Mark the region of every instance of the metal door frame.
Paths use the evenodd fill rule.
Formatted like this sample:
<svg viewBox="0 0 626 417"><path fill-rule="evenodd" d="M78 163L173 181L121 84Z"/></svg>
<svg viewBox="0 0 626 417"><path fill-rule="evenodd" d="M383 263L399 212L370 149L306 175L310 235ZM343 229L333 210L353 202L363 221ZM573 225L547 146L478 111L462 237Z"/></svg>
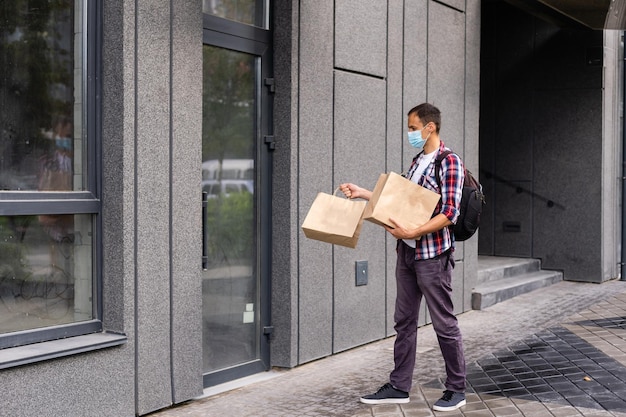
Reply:
<svg viewBox="0 0 626 417"><path fill-rule="evenodd" d="M256 149L257 166L256 183L260 188L256 196L257 200L256 225L258 244L256 261L259 278L259 297L260 301L259 316L260 335L259 346L259 359L242 364L202 375L204 387L212 386L256 373L268 370L270 366L270 353L269 342L272 331L270 313L271 287L270 283L271 271L271 185L273 138L272 113L273 101L272 56L272 39L270 30L247 25L210 15L203 14L203 44L224 48L257 56L261 61L260 69L257 66L256 83L256 93L259 100L256 111L256 124L255 128L257 144Z"/></svg>

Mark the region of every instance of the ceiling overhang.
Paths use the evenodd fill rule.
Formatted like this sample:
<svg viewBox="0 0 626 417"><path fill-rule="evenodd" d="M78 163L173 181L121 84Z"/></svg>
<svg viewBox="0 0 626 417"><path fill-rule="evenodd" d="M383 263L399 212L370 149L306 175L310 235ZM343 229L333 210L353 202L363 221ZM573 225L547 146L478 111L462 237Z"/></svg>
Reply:
<svg viewBox="0 0 626 417"><path fill-rule="evenodd" d="M599 30L605 29L626 30L626 0L504 0L509 3L538 17L562 27L584 27Z"/></svg>

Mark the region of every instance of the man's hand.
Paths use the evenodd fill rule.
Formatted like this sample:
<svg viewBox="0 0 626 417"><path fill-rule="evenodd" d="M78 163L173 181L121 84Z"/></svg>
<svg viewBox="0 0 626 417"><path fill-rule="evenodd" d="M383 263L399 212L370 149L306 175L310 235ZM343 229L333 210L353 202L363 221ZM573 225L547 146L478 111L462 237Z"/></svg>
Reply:
<svg viewBox="0 0 626 417"><path fill-rule="evenodd" d="M367 190L356 185L351 183L343 183L339 187L346 197L352 199L357 198L361 198L367 200L371 199L371 191Z"/></svg>
<svg viewBox="0 0 626 417"><path fill-rule="evenodd" d="M397 239L408 239L412 240L419 239L419 235L415 237L416 229L412 230L407 229L393 218L389 218L390 222L396 227L390 227L386 225L383 225L386 230Z"/></svg>
<svg viewBox="0 0 626 417"><path fill-rule="evenodd" d="M407 229L392 218L389 219L391 223L397 226L393 228L385 225L385 229L396 238L401 239L418 240L423 236L432 233L452 224L444 214L440 213L432 218L426 223L414 229Z"/></svg>

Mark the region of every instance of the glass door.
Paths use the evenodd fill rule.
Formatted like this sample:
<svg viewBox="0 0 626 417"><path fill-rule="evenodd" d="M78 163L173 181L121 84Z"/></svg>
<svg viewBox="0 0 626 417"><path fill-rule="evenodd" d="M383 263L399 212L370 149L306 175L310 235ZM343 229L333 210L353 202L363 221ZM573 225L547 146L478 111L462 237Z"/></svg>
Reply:
<svg viewBox="0 0 626 417"><path fill-rule="evenodd" d="M269 200L270 150L264 143L269 134L271 105L269 91L265 85L270 66L268 30L208 14L215 3L205 4L203 60L203 95L202 190L204 211L203 224L204 237L203 248L202 304L203 318L203 370L205 387L269 369L268 335L271 330L269 323L269 284L270 244L267 226L270 222Z"/></svg>

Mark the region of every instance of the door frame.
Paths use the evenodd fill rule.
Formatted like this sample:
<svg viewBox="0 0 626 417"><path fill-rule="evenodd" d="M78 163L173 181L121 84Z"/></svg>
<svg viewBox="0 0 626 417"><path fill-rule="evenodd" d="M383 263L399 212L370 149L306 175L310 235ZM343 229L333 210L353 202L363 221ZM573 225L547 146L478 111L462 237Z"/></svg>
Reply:
<svg viewBox="0 0 626 417"><path fill-rule="evenodd" d="M203 14L203 45L209 45L257 56L262 64L255 67L255 89L257 100L255 127L256 141L256 176L255 181L258 186L258 193L255 186L256 209L257 253L256 264L259 286L259 358L246 363L203 374L203 384L205 388L257 373L270 370L270 348L269 343L272 332L271 315L271 201L272 191L271 186L273 138L272 114L273 104L272 57L272 38L270 29L259 28L210 15Z"/></svg>

